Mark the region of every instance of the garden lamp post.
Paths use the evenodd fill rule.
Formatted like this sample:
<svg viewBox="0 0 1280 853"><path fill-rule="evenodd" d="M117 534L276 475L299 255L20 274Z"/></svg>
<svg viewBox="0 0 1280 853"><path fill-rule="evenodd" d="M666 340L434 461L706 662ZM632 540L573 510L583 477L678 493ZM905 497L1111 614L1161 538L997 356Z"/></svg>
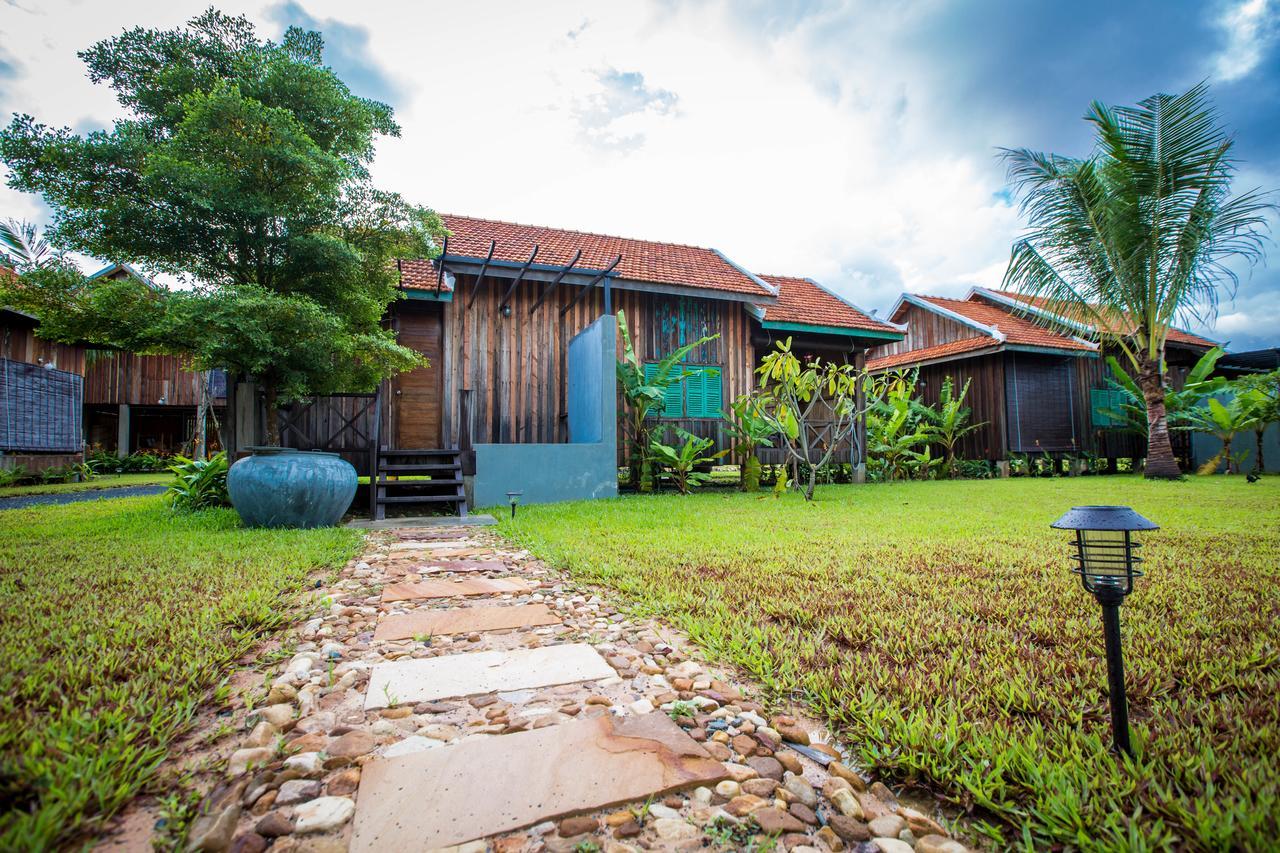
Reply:
<svg viewBox="0 0 1280 853"><path fill-rule="evenodd" d="M516 515L516 508L523 491L508 491L506 494L509 500L511 511L511 518L514 519Z"/></svg>
<svg viewBox="0 0 1280 853"><path fill-rule="evenodd" d="M1133 589L1134 578L1143 575L1134 566L1142 560L1133 554L1140 546L1133 536L1136 531L1156 530L1158 526L1128 507L1118 506L1075 506L1050 526L1075 531L1074 572L1080 575L1083 587L1092 593L1102 607L1114 749L1131 756L1118 607Z"/></svg>

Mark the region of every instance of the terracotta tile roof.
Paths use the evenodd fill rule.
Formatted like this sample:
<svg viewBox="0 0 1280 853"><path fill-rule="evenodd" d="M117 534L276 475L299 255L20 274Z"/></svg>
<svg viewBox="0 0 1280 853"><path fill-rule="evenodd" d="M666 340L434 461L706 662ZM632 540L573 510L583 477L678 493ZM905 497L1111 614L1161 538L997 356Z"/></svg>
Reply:
<svg viewBox="0 0 1280 853"><path fill-rule="evenodd" d="M677 244L656 242L447 214L441 216L450 232L448 254L483 260L488 253L490 241L497 241L493 259L523 264L536 244L539 248L534 264L567 265L578 249L583 251L576 267L586 271L606 269L620 253L623 257L615 271L619 278L640 282L699 288L767 298L774 295L768 287L712 249ZM403 261L401 265L405 287L435 289L435 274L429 261Z"/></svg>
<svg viewBox="0 0 1280 853"><path fill-rule="evenodd" d="M1072 350L1091 351L1095 348L1067 336L1056 333L1016 314L1013 310L998 306L986 301L953 299L928 296L922 296L918 298L962 316L988 327L996 329L1004 335L1007 343L1020 346L1030 346Z"/></svg>
<svg viewBox="0 0 1280 853"><path fill-rule="evenodd" d="M1057 314L1061 313L1069 319L1074 319L1069 315L1056 309L1053 302L1042 297L1032 296L1017 292L993 290L995 294L1029 305L1047 312ZM1179 329L1171 328L1167 337L1168 341L1196 347L1211 348L1219 344L1211 340ZM1117 314L1111 328L1117 333L1127 333L1133 330L1134 325L1128 317ZM1083 319L1078 321L1081 325L1093 327L1093 323Z"/></svg>
<svg viewBox="0 0 1280 853"><path fill-rule="evenodd" d="M873 318L807 278L771 275L759 275L768 283L780 289L776 303L758 306L765 311L765 320L771 322L801 323L878 332L901 333L896 328Z"/></svg>
<svg viewBox="0 0 1280 853"><path fill-rule="evenodd" d="M941 358L977 352L988 349L994 350L1002 346L999 341L989 336L980 336L948 342L931 347L894 354L869 360L866 365L867 370L874 371L909 366Z"/></svg>
<svg viewBox="0 0 1280 853"><path fill-rule="evenodd" d="M435 290L437 286L437 269L433 261L426 259L399 259L398 263L401 275L401 285L406 288L416 290ZM451 280L446 276L440 282L440 292L452 292Z"/></svg>

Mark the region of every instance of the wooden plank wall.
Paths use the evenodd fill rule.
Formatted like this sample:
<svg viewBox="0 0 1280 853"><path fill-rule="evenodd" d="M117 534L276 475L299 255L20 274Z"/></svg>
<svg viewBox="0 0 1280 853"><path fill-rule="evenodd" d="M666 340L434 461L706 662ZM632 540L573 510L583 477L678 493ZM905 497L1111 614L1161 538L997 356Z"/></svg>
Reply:
<svg viewBox="0 0 1280 853"><path fill-rule="evenodd" d="M872 359L934 346L953 341L981 337L982 333L964 324L908 303L899 322L905 322L909 325L904 340L883 344L868 352L868 358Z"/></svg>
<svg viewBox="0 0 1280 853"><path fill-rule="evenodd" d="M115 404L146 405L195 406L199 404L199 385L201 373L185 370L179 357L166 355L140 355L129 353L96 351L90 358L85 373L85 403L91 405Z"/></svg>
<svg viewBox="0 0 1280 853"><path fill-rule="evenodd" d="M7 322L13 315L5 311L0 321L0 358L32 364L51 364L53 368L81 375L85 374L85 351L83 347L47 341L36 336L33 327L24 320L17 322Z"/></svg>
<svg viewBox="0 0 1280 853"><path fill-rule="evenodd" d="M948 376L953 379L954 393L959 393L966 381L971 381L965 404L971 409L970 423L983 423L982 427L963 437L958 450L962 458L971 459L1000 460L1005 458L1006 438L1004 354L997 353L990 355L923 366L920 370L918 391L927 405L936 405L942 386Z"/></svg>
<svg viewBox="0 0 1280 853"><path fill-rule="evenodd" d="M559 285L533 314L529 312L545 283L520 283L511 299L511 316L503 317L499 307L511 279L487 277L479 283L473 306L466 308L477 279L461 274L456 279L454 300L445 307L444 351L441 359L445 410L443 441L446 446L457 444L460 433L460 390L473 389L474 439L476 443L557 443L566 441L564 363L569 341L603 313L603 291L597 286L562 317L560 311L581 291L578 285ZM641 360L654 361L682 344L707 334L722 335L690 355L689 363L718 365L723 371L724 402L749 389L752 379L752 355L749 337L749 321L742 303L686 298L628 290L613 289L613 311L624 310ZM722 425L717 419L689 419L665 422L717 440L720 447L728 447Z"/></svg>

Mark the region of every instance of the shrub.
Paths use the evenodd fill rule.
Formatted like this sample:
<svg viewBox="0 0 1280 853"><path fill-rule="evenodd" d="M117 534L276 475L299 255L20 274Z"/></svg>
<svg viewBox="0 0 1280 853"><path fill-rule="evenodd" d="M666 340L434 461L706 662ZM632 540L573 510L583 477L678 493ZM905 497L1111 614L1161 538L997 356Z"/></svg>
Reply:
<svg viewBox="0 0 1280 853"><path fill-rule="evenodd" d="M230 505L227 489L227 474L229 467L226 455L223 451L206 460L194 460L176 455L177 463L168 467L175 475L175 479L166 492L174 509L184 511L194 511L217 507L225 507Z"/></svg>

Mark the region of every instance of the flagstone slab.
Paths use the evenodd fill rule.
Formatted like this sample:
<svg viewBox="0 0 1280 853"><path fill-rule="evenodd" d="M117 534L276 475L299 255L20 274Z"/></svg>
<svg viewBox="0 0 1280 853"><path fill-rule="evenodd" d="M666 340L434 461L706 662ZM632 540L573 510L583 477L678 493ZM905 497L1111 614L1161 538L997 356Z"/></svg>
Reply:
<svg viewBox="0 0 1280 853"><path fill-rule="evenodd" d="M440 561L428 560L415 568L420 573L463 573L492 571L496 572L507 571L507 566L503 562L494 560L444 560Z"/></svg>
<svg viewBox="0 0 1280 853"><path fill-rule="evenodd" d="M476 739L392 759L372 760L363 766L350 851L419 850L456 845L566 815L635 801L698 785L711 785L728 777L727 770L664 714L658 712L622 718L606 715L499 737Z"/></svg>
<svg viewBox="0 0 1280 853"><path fill-rule="evenodd" d="M469 578L464 580L451 581L430 579L412 583L398 582L385 585L382 590L381 601L388 602L406 600L439 598L506 593L527 592L532 588L520 578Z"/></svg>
<svg viewBox="0 0 1280 853"><path fill-rule="evenodd" d="M374 666L365 697L365 710L381 708L394 704L416 703L490 693L613 678L617 673L591 645L578 643L522 649L449 655L435 658L401 660Z"/></svg>
<svg viewBox="0 0 1280 853"><path fill-rule="evenodd" d="M512 629L558 624L562 621L544 604L538 603L528 605L463 607L386 616L379 623L374 634L374 641L408 639L422 635L440 635Z"/></svg>

